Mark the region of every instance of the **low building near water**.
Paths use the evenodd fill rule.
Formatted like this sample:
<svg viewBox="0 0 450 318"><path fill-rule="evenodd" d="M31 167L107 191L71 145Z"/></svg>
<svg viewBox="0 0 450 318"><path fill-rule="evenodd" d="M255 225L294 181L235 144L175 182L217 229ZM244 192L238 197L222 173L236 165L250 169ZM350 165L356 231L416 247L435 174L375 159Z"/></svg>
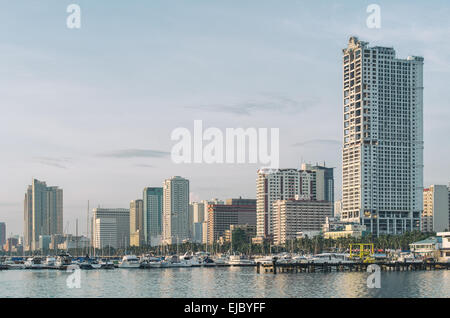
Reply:
<svg viewBox="0 0 450 318"><path fill-rule="evenodd" d="M437 236L435 237L430 237L424 240L423 240L409 244L411 252L416 256L419 256L425 258L437 258L438 255L442 245L442 238L441 236ZM450 232L449 235L450 237Z"/></svg>
<svg viewBox="0 0 450 318"><path fill-rule="evenodd" d="M440 232L436 234L438 238L441 238L441 244L439 252L439 261L444 262L450 262L450 232Z"/></svg>
<svg viewBox="0 0 450 318"><path fill-rule="evenodd" d="M335 239L343 237L351 237L360 238L365 235L366 230L366 226L356 223L348 223L341 222L333 218L327 218L325 223L322 228L324 239Z"/></svg>

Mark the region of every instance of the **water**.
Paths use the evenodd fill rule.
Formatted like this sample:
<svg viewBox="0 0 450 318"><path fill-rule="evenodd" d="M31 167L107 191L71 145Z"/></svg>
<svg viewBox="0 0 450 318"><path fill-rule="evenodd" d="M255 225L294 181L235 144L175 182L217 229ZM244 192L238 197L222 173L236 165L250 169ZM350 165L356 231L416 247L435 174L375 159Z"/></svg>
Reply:
<svg viewBox="0 0 450 318"><path fill-rule="evenodd" d="M67 288L66 280L70 273L56 270L12 270L0 271L0 297L156 297L219 297L223 298L238 297L352 297L450 297L450 271L390 272L381 272L381 289L368 289L366 282L369 273L351 272L279 274L257 274L255 268L228 267L230 268L183 268L161 269L126 269L81 271L81 289Z"/></svg>

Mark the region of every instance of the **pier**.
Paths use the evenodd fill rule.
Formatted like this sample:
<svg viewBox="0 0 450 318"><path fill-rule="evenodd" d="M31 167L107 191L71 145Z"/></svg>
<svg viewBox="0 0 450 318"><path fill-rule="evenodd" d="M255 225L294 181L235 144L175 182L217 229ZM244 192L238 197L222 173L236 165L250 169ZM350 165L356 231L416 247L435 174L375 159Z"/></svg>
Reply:
<svg viewBox="0 0 450 318"><path fill-rule="evenodd" d="M450 263L432 262L416 262L412 263L408 262L377 262L371 263L357 262L349 263L351 262L327 263L328 262L320 263L307 262L303 263L278 263L274 261L271 263L258 263L256 266L257 273L270 273L274 274L281 273L305 273L324 272L324 273L333 271L338 272L367 272L367 268L371 265L378 265L381 271L393 271L397 272L404 271L415 271L438 270L450 270Z"/></svg>

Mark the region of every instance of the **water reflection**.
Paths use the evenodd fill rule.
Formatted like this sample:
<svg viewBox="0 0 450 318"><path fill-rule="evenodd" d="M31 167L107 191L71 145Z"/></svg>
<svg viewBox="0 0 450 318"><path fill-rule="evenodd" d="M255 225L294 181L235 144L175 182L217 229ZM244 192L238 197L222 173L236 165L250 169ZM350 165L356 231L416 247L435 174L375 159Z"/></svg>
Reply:
<svg viewBox="0 0 450 318"><path fill-rule="evenodd" d="M261 274L257 274L254 268L230 267L232 268L175 268L142 270L136 269L94 270L81 272L81 289L71 289L66 286L66 279L71 274L64 271L44 270L13 270L0 272L0 297L228 297L375 297L450 297L450 273L446 271L400 272L381 272L381 289L369 289L366 284L368 273L357 272L335 273Z"/></svg>

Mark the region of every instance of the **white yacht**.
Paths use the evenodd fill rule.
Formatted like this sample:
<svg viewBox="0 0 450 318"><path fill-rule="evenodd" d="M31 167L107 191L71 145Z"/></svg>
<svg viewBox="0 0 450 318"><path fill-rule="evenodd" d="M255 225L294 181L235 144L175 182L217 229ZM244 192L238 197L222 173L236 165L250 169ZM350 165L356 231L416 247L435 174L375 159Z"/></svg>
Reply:
<svg viewBox="0 0 450 318"><path fill-rule="evenodd" d="M57 256L55 263L55 267L58 269L65 269L69 266L72 265L72 257L68 254L61 254Z"/></svg>
<svg viewBox="0 0 450 318"><path fill-rule="evenodd" d="M323 254L318 254L313 256L309 261L313 263L321 264L328 263L352 263L354 262L350 259L348 254L336 253L321 253Z"/></svg>
<svg viewBox="0 0 450 318"><path fill-rule="evenodd" d="M140 263L139 258L138 258L134 255L125 255L122 259L122 260L119 264L119 268L140 268Z"/></svg>
<svg viewBox="0 0 450 318"><path fill-rule="evenodd" d="M224 266L229 265L229 257L225 255L222 255L219 257L214 258L214 263L215 261L216 266Z"/></svg>
<svg viewBox="0 0 450 318"><path fill-rule="evenodd" d="M10 258L11 259L7 259L2 263L7 266L8 266L8 269L25 269L25 265L23 261L15 261Z"/></svg>
<svg viewBox="0 0 450 318"><path fill-rule="evenodd" d="M190 253L186 252L181 258L180 256L180 261L189 264L193 267L199 267L204 263L202 258L197 256L198 255L193 255Z"/></svg>
<svg viewBox="0 0 450 318"><path fill-rule="evenodd" d="M56 258L51 256L47 256L44 262L43 261L43 266L47 268L54 268L56 263Z"/></svg>
<svg viewBox="0 0 450 318"><path fill-rule="evenodd" d="M261 257L260 256L257 260L256 258L256 263L265 264L272 264L274 260L274 257L272 256L265 256ZM230 258L231 260L231 257Z"/></svg>
<svg viewBox="0 0 450 318"><path fill-rule="evenodd" d="M29 257L25 262L25 268L28 269L42 269L44 266L40 257Z"/></svg>
<svg viewBox="0 0 450 318"><path fill-rule="evenodd" d="M256 264L255 261L250 259L243 256L237 255L230 255L228 264L234 266L251 266Z"/></svg>
<svg viewBox="0 0 450 318"><path fill-rule="evenodd" d="M167 261L167 266L165 267L192 267L192 263L186 260L182 259L178 256L176 255L174 255L170 257L169 258Z"/></svg>

